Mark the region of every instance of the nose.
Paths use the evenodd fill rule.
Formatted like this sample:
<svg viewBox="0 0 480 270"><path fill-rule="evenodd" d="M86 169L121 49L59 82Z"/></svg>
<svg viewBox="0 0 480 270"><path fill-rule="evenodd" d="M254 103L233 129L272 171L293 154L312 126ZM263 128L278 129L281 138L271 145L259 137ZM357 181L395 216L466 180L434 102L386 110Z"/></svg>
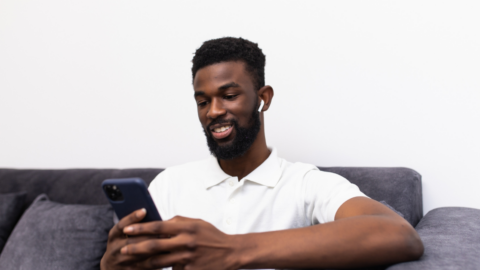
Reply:
<svg viewBox="0 0 480 270"><path fill-rule="evenodd" d="M210 104L210 107L207 113L207 117L211 119L215 119L227 113L224 107L223 106L223 102L215 98L214 100L213 98Z"/></svg>

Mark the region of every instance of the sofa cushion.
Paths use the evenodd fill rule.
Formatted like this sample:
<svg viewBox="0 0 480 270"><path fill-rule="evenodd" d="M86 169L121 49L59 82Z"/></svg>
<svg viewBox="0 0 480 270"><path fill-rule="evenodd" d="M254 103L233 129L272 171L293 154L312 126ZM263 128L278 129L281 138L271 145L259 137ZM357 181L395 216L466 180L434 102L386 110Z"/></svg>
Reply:
<svg viewBox="0 0 480 270"><path fill-rule="evenodd" d="M40 194L45 193L52 201L69 204L88 204L92 205L109 204L101 188L101 184L105 179L114 178L125 178L138 177L143 179L148 185L163 169L70 169L48 170L5 169L0 169L0 193L9 193L23 191L27 191L27 205L31 204L36 197Z"/></svg>
<svg viewBox="0 0 480 270"><path fill-rule="evenodd" d="M423 216L422 190L421 179L421 175L412 169L397 167L388 168L382 167L319 167L320 170L336 173L344 177L359 187L361 191L371 198L380 201L384 201L398 212L402 213L405 218L414 228Z"/></svg>
<svg viewBox="0 0 480 270"><path fill-rule="evenodd" d="M424 244L424 255L417 261L402 263L390 267L389 270L439 269L479 269L480 265L480 209L476 209L459 207L446 207L435 209L431 211L421 220L416 229Z"/></svg>
<svg viewBox="0 0 480 270"><path fill-rule="evenodd" d="M387 203L388 202L382 201L379 202L381 203L387 207L391 210L395 212L397 214L403 218L404 218L404 215L400 212L398 211Z"/></svg>
<svg viewBox="0 0 480 270"><path fill-rule="evenodd" d="M113 225L112 215L113 211L109 205L68 205L50 201L46 195L42 194L37 197L21 218L10 236L0 257L0 270L15 269L99 269L99 263L105 251L109 231Z"/></svg>
<svg viewBox="0 0 480 270"><path fill-rule="evenodd" d="M9 236L23 211L26 197L26 193L24 192L16 193L0 194L0 254Z"/></svg>

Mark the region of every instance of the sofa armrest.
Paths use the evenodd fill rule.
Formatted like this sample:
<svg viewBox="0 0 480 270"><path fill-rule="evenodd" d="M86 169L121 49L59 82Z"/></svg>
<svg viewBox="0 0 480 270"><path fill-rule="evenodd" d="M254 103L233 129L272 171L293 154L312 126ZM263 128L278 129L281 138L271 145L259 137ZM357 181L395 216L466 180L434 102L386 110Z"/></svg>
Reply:
<svg viewBox="0 0 480 270"><path fill-rule="evenodd" d="M419 260L410 262L403 263L391 266L388 270L438 269L480 269L480 209L476 209L460 207L446 207L435 209L429 212L420 222L416 227L416 229L422 240L425 248L424 254Z"/></svg>

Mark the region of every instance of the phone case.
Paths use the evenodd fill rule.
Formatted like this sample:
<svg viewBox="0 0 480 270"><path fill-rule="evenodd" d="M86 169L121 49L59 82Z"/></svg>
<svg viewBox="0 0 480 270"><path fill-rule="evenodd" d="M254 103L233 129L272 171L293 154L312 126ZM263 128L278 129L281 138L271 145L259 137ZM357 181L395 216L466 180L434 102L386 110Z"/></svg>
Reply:
<svg viewBox="0 0 480 270"><path fill-rule="evenodd" d="M158 221L162 220L143 180L139 178L125 178L123 179L108 179L102 182L102 189L113 208L119 220L136 210L143 208L147 210L145 218L140 222ZM117 192L119 188L120 193Z"/></svg>

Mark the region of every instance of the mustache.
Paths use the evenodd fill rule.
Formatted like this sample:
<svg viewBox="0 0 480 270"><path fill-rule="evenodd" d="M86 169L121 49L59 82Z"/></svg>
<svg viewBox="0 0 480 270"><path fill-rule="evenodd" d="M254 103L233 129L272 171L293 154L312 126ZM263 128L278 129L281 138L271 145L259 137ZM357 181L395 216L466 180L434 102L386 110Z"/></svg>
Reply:
<svg viewBox="0 0 480 270"><path fill-rule="evenodd" d="M211 130L211 126L218 124L226 124L231 123L236 126L237 122L235 119L216 119L211 122L211 123L207 125L206 130L210 131Z"/></svg>

